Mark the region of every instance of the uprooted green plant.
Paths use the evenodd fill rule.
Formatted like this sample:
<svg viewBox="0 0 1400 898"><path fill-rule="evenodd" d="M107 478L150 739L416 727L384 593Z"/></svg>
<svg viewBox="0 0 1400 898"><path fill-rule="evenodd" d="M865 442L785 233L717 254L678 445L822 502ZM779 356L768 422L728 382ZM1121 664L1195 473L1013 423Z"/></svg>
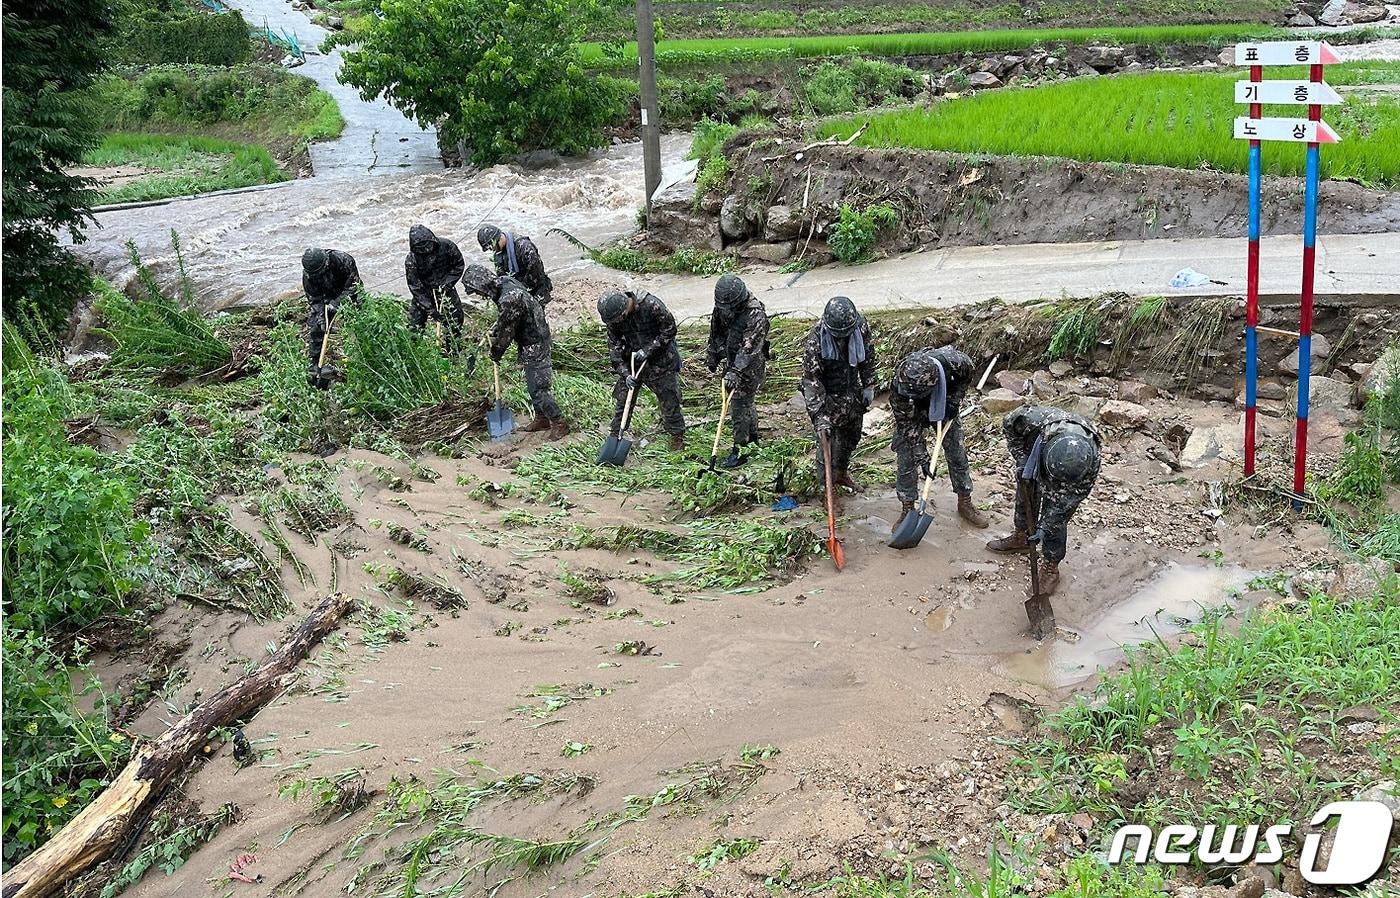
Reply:
<svg viewBox="0 0 1400 898"><path fill-rule="evenodd" d="M838 219L830 233L829 244L835 257L845 264L854 265L870 261L873 257L876 244L881 234L898 223L899 217L895 208L887 203L874 204L858 209L844 202L839 208Z"/></svg>
<svg viewBox="0 0 1400 898"><path fill-rule="evenodd" d="M401 299L388 294L368 294L342 308L339 320L345 366L345 381L336 390L343 395L346 406L378 419L389 419L409 411L440 402L447 395L450 365L430 339L410 328L404 317Z"/></svg>

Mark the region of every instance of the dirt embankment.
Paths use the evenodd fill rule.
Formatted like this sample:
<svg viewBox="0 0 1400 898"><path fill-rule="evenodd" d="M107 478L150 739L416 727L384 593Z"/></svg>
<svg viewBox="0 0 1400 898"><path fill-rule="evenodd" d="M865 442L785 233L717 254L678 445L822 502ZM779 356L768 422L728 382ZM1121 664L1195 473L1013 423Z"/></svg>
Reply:
<svg viewBox="0 0 1400 898"><path fill-rule="evenodd" d="M1248 182L1246 176L1151 166L1089 163L1039 157L1024 158L824 145L805 149L794 139L775 147L742 135L727 151L734 169L725 189L701 197L698 205L686 190L673 189L654 210L647 240L660 252L683 246L731 249L743 258L780 264L804 249L816 264L831 259L826 240L843 204L858 208L884 202L897 209L898 224L881 232L878 250L888 254L932 246L1050 243L1204 237L1245 237L1248 224ZM1382 233L1400 230L1400 193L1371 190L1349 182L1329 181L1322 188L1319 227L1325 233ZM1265 183L1263 234L1300 234L1303 220L1302 184L1298 178L1271 178Z"/></svg>

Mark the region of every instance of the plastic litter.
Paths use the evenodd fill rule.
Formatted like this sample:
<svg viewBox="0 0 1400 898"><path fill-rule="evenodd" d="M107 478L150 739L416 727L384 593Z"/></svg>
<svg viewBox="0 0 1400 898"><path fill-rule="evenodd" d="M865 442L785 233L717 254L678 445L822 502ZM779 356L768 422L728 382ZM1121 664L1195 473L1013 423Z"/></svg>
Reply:
<svg viewBox="0 0 1400 898"><path fill-rule="evenodd" d="M1213 279L1208 276L1188 267L1177 272L1169 281L1169 286L1179 289L1186 289L1200 287L1209 284L1224 284L1225 282Z"/></svg>
<svg viewBox="0 0 1400 898"><path fill-rule="evenodd" d="M783 496L774 502L771 507L773 511L781 512L794 510L800 506L798 502L794 497L790 496Z"/></svg>

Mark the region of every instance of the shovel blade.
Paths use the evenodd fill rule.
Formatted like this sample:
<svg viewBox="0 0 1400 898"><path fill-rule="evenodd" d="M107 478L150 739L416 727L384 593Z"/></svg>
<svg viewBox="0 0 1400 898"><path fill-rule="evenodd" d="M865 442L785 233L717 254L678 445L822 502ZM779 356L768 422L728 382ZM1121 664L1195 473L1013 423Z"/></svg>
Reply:
<svg viewBox="0 0 1400 898"><path fill-rule="evenodd" d="M617 466L624 466L633 443L630 439L615 437L609 437L601 449L597 459L598 464Z"/></svg>
<svg viewBox="0 0 1400 898"><path fill-rule="evenodd" d="M838 572L844 569L845 564L844 551L842 544L839 539L832 537L828 539L826 546L828 552L832 558L835 568Z"/></svg>
<svg viewBox="0 0 1400 898"><path fill-rule="evenodd" d="M1027 613L1031 634L1038 640L1043 639L1055 632L1056 624L1054 612L1047 596L1036 596L1025 601L1024 606Z"/></svg>
<svg viewBox="0 0 1400 898"><path fill-rule="evenodd" d="M497 402L494 408L488 412L487 419L489 434L493 440L502 440L511 433L514 427L512 411L501 403Z"/></svg>
<svg viewBox="0 0 1400 898"><path fill-rule="evenodd" d="M913 548L919 544L934 520L934 516L924 513L912 513L905 516L887 544L893 548L901 550Z"/></svg>

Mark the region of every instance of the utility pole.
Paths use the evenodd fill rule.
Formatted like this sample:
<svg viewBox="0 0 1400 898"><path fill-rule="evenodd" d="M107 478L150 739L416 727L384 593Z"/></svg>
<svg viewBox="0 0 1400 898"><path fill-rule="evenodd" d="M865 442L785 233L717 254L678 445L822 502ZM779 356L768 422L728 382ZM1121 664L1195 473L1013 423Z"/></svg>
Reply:
<svg viewBox="0 0 1400 898"><path fill-rule="evenodd" d="M640 82L641 120L641 135L643 150L645 193L645 210L648 222L651 214L651 199L661 180L660 145L660 119L658 111L654 30L652 0L637 0L636 16Z"/></svg>

